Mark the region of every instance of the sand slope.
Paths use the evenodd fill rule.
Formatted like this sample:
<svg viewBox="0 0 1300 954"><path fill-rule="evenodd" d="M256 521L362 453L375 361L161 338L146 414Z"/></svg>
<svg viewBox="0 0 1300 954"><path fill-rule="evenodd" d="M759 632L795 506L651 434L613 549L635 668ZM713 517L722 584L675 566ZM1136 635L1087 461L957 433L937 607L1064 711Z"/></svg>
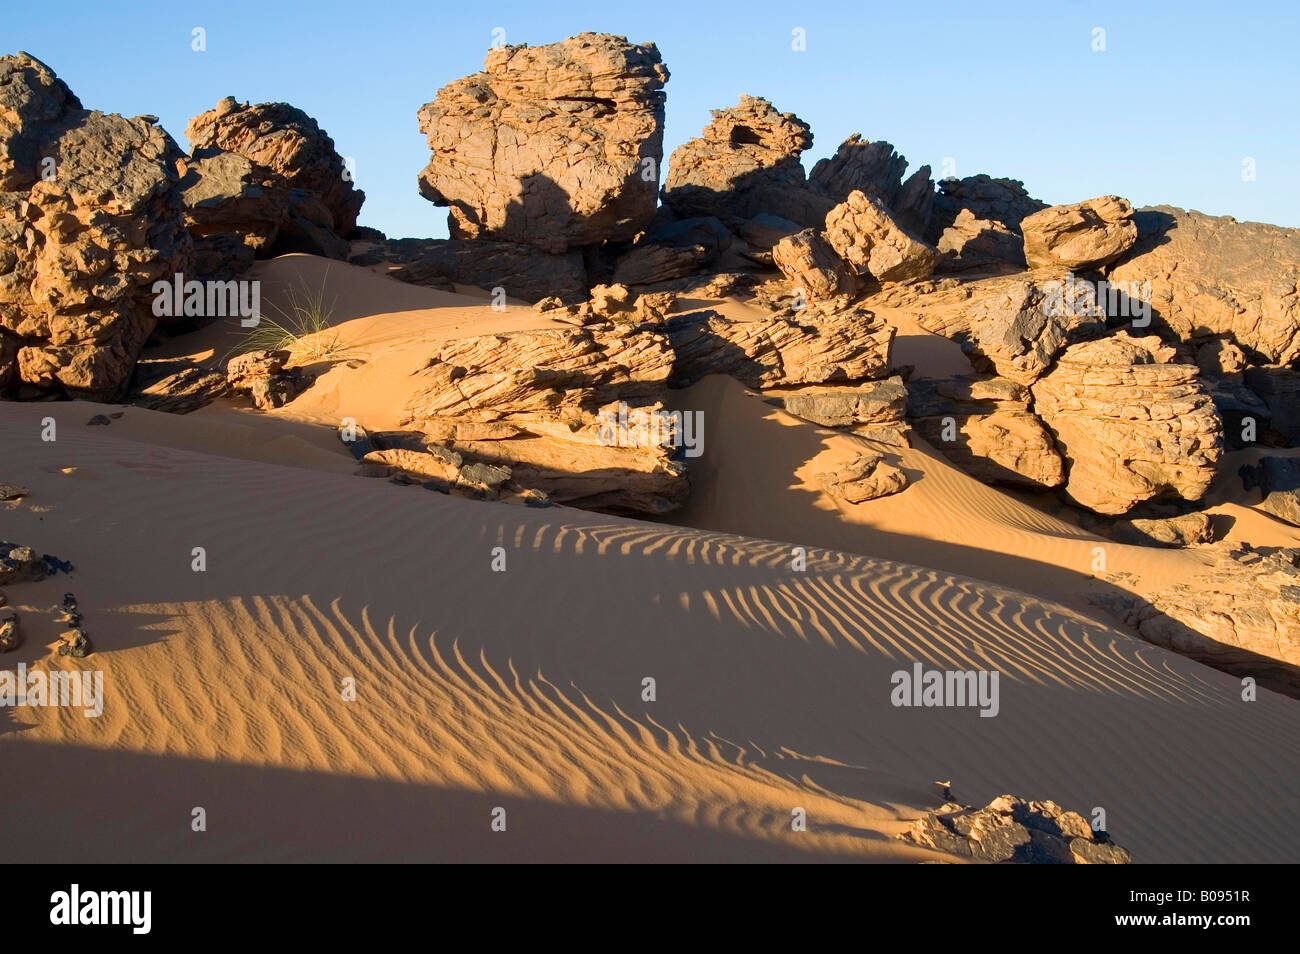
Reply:
<svg viewBox="0 0 1300 954"><path fill-rule="evenodd" d="M109 700L99 720L61 709L0 709L0 754L9 779L0 837L12 861L100 858L195 860L327 859L915 859L927 856L892 839L935 796L932 780L951 779L960 798L978 803L1004 791L1107 811L1111 832L1141 861L1286 861L1298 856L1291 791L1300 738L1293 702L1269 693L1243 704L1236 680L1132 639L1023 592L877 558L814 549L806 573L790 571L788 545L564 510L534 510L454 499L409 487L273 462L292 426L265 416L256 429L236 416L205 415L210 454L140 438L178 420L133 408L108 427L85 427L95 405L0 405L2 479L30 486L33 495L0 511L0 534L74 561L74 576L7 588L27 624L29 643L4 662L104 669ZM889 673L916 660L938 667L995 668L1003 673L1000 715L982 720L974 710L893 708ZM98 652L81 662L48 657L40 643L56 631L45 610L67 589L77 593ZM208 808L208 832L190 832L190 808ZM357 701L343 702L337 687L345 675L357 678ZM58 441L39 441L39 420L58 419ZM491 807L507 808L508 831L490 832ZM792 808L807 809L809 832L790 831ZM192 547L206 547L207 572L191 571ZM506 548L507 572L490 570L494 546ZM657 680L657 701L641 701L643 677Z"/></svg>

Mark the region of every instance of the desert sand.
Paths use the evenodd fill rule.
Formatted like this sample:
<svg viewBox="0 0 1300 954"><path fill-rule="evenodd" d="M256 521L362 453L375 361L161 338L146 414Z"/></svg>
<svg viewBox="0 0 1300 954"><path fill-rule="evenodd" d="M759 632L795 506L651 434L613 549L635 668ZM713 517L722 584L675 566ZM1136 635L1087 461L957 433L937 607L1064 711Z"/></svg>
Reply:
<svg viewBox="0 0 1300 954"><path fill-rule="evenodd" d="M264 413L228 398L185 416L86 401L0 404L3 477L31 494L0 506L1 535L74 562L74 572L7 590L26 627L27 643L9 659L35 667L103 669L108 699L100 719L57 707L0 709L0 759L12 781L0 830L7 861L596 860L916 861L946 857L896 839L917 816L940 805L939 779L964 802L981 805L1002 792L1052 799L1083 814L1103 807L1112 836L1140 862L1290 861L1300 850L1293 818L1300 731L1293 700L1262 689L1256 702L1242 702L1240 680L1112 628L1089 601L1091 533L960 473L921 440L901 454L911 482L903 492L852 506L829 496L810 476L865 441L790 417L731 378L711 375L672 399L705 414L708 452L692 464L689 504L661 522L462 498L363 477L334 431L345 414L373 430L394 426L402 382L431 344L459 335L547 326L527 305L492 312L483 293L418 288L344 263L291 254L255 266L271 302L293 283L325 288L335 302L336 364L294 401ZM913 663L1002 672L1000 713L890 705L890 674ZM1195 551L1109 545L1110 566L1159 583L1187 578L1205 564ZM74 590L97 650L83 661L48 654L59 629L48 609ZM1298 545L1300 531L1225 499L1237 538L1263 546ZM215 325L149 352L201 358L229 347L229 328ZM899 349L941 367L948 341L901 326ZM39 439L44 417L57 420L57 441ZM792 571L793 547L807 548L807 570ZM207 831L191 831L193 808L206 809ZM507 831L490 828L495 808L506 809ZM807 831L791 831L793 810L806 811ZM205 548L206 570L192 570L193 547ZM108 426L87 426L91 416L121 412ZM493 571L493 547L504 547L506 570ZM642 701L644 678L655 679L655 701ZM357 697L345 702L340 687L351 676Z"/></svg>

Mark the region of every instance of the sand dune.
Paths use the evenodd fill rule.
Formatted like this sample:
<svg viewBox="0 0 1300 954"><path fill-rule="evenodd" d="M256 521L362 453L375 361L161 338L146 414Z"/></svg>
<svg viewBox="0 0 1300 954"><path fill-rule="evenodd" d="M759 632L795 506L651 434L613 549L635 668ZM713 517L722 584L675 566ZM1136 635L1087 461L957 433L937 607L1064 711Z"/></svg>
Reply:
<svg viewBox="0 0 1300 954"><path fill-rule="evenodd" d="M3 510L4 534L75 562L75 575L9 590L31 627L20 661L36 664L55 628L44 611L68 588L77 593L98 652L81 662L46 656L39 666L104 668L109 700L99 720L61 709L7 709L0 742L11 777L21 779L0 828L14 860L84 858L87 844L104 857L151 859L531 858L916 860L928 855L892 838L936 799L933 779L950 777L960 798L980 802L1005 790L1107 811L1111 832L1141 861L1284 860L1295 855L1288 794L1300 737L1287 700L1264 691L1257 703L1241 703L1237 680L1122 635L1032 595L890 560L816 548L804 573L790 570L788 545L558 509L536 510L448 498L419 489L254 459L238 417L206 416L243 454L225 457L140 439L175 419L133 408L109 427L84 427L95 405L6 405L0 413L7 479L33 487L34 495ZM889 704L890 673L913 663L1000 669L1004 679L999 716L984 720L973 710L895 708ZM729 415L750 399L717 382L702 383ZM57 443L39 441L39 418L52 412L61 426ZM208 807L209 831L189 831L190 808ZM1185 797L1174 810L1148 793L1173 786ZM508 831L491 833L489 810L507 808ZM191 571L192 547L206 547L207 572ZM809 831L790 831L793 808L807 810ZM489 569L493 546L507 551L506 573ZM357 678L357 701L339 698L344 676ZM657 701L640 700L644 677L656 679ZM165 791L163 802L139 797L144 787ZM285 425L262 417L267 435Z"/></svg>

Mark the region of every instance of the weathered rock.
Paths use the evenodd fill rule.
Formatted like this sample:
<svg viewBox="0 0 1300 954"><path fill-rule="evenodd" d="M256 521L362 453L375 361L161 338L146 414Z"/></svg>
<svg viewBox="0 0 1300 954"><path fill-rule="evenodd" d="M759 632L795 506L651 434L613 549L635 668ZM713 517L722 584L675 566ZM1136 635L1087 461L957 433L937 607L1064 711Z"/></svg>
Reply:
<svg viewBox="0 0 1300 954"><path fill-rule="evenodd" d="M925 234L932 209L935 189L929 165L920 167L905 182L903 176L908 164L906 158L896 152L890 143L866 141L857 133L842 142L833 157L818 161L809 175L809 182L838 202L844 202L853 191L861 191L884 207L903 229L917 236Z"/></svg>
<svg viewBox="0 0 1300 954"><path fill-rule="evenodd" d="M1004 794L978 810L954 803L946 804L916 820L900 839L982 863L1027 863L1050 864L1095 863L1129 863L1131 859L1128 852L1109 841L1108 835L1094 833L1080 814L1064 811L1054 802L1027 801Z"/></svg>
<svg viewBox="0 0 1300 954"><path fill-rule="evenodd" d="M243 156L262 171L269 171L274 181L287 189L301 189L317 198L328 212L330 229L344 237L353 230L365 194L354 187L350 173L327 133L306 113L286 103L239 104L233 97L224 97L215 108L192 118L185 131L196 159L205 150L219 150Z"/></svg>
<svg viewBox="0 0 1300 954"><path fill-rule="evenodd" d="M1221 426L1212 401L1193 366L1172 364L1173 350L1162 345L1157 337L1135 338L1121 332L1113 337L1070 346L1052 371L1032 386L1036 411L1052 431L1069 464L1066 493L1078 503L1099 513L1122 514L1141 501L1169 495L1189 500L1201 499L1211 481L1222 450Z"/></svg>
<svg viewBox="0 0 1300 954"><path fill-rule="evenodd" d="M255 406L264 410L280 407L294 399L308 384L301 369L284 367L291 356L288 350L267 351L258 349L230 358L226 370L226 380L230 390L250 393Z"/></svg>
<svg viewBox="0 0 1300 954"><path fill-rule="evenodd" d="M84 658L92 652L92 644L86 633L80 629L72 629L62 635L57 650L58 655L76 658Z"/></svg>
<svg viewBox="0 0 1300 954"><path fill-rule="evenodd" d="M907 475L898 467L887 461L884 454L873 451L863 451L833 470L816 474L816 478L824 490L832 496L851 504L859 503L899 492L907 486Z"/></svg>
<svg viewBox="0 0 1300 954"><path fill-rule="evenodd" d="M18 614L13 610L0 604L0 653L14 651L22 645L22 634L20 628Z"/></svg>
<svg viewBox="0 0 1300 954"><path fill-rule="evenodd" d="M1065 480L1064 463L1042 421L1031 411L1029 390L1008 379L952 379L941 381L921 379L908 383L908 416L917 430L959 468L982 481L1038 490L1060 486Z"/></svg>
<svg viewBox="0 0 1300 954"><path fill-rule="evenodd" d="M827 241L857 276L870 275L880 282L916 282L929 277L938 262L938 253L930 246L906 233L881 204L860 191L855 191L828 213L825 222Z"/></svg>
<svg viewBox="0 0 1300 954"><path fill-rule="evenodd" d="M576 251L553 255L526 244L479 239L471 241L406 238L382 242L354 241L348 256L349 263L363 266L390 265L387 276L409 283L450 290L457 284L474 286L488 290L503 288L508 297L534 302L553 296L565 303L579 302L587 298L587 276L581 253Z"/></svg>
<svg viewBox="0 0 1300 954"><path fill-rule="evenodd" d="M1139 238L1130 252L1108 269L1108 278L1117 283L1149 283L1155 330L1189 341L1212 337L1228 337L1261 363L1288 365L1300 356L1300 230L1256 223L1243 223L1229 217L1213 217L1169 207L1140 209L1134 216Z"/></svg>
<svg viewBox="0 0 1300 954"><path fill-rule="evenodd" d="M679 217L704 216L751 218L763 212L778 215L807 227L820 227L834 201L808 185L798 156L813 144L810 127L792 113L780 113L764 98L742 95L736 106L712 112L712 119L700 136L678 147L671 156L662 200Z"/></svg>
<svg viewBox="0 0 1300 954"><path fill-rule="evenodd" d="M225 372L197 364L187 359L152 359L144 358L136 364L128 393L130 403L145 408L179 414L190 413L229 393L230 389Z"/></svg>
<svg viewBox="0 0 1300 954"><path fill-rule="evenodd" d="M1268 429L1285 447L1300 446L1300 372L1288 368L1268 367L1250 367L1245 370L1245 383L1250 390L1262 400L1268 412Z"/></svg>
<svg viewBox="0 0 1300 954"><path fill-rule="evenodd" d="M824 234L812 228L784 237L772 247L773 262L794 288L802 290L807 299L822 300L853 293L857 285L845 263L828 242Z"/></svg>
<svg viewBox="0 0 1300 954"><path fill-rule="evenodd" d="M788 412L809 421L827 427L843 428L858 425L900 429L904 421L907 403L907 390L900 376L894 376L881 380L841 386L816 386L793 389L774 389L766 392L767 399Z"/></svg>
<svg viewBox="0 0 1300 954"><path fill-rule="evenodd" d="M883 377L888 373L894 328L862 309L853 308L841 311L806 310L796 319L777 317L761 321L735 322L709 311L671 316L663 327L675 356L670 385L683 388L709 374L728 374L754 389L796 384L840 383Z"/></svg>
<svg viewBox="0 0 1300 954"><path fill-rule="evenodd" d="M669 75L654 44L631 45L622 37L586 32L561 42L539 47L509 46L489 51L483 72L451 82L419 110L419 128L427 136L432 158L419 177L421 195L438 205L450 206L449 227L452 238L494 238L525 243L553 253L605 240L632 240L655 215L666 94L662 88Z"/></svg>
<svg viewBox="0 0 1300 954"><path fill-rule="evenodd" d="M155 325L152 284L188 267L193 247L183 223L179 193L181 150L150 116L134 118L88 111L48 67L26 54L0 57L0 390L24 384L95 400L112 400L120 396L139 351Z"/></svg>
<svg viewBox="0 0 1300 954"><path fill-rule="evenodd" d="M1259 480L1263 496L1260 508L1269 514L1300 527L1300 458L1263 457L1259 463Z"/></svg>
<svg viewBox="0 0 1300 954"><path fill-rule="evenodd" d="M986 220L1001 224L1014 233L1020 235L1020 223L1026 217L1046 208L1046 204L1029 196L1019 180L996 178L982 174L961 179L949 178L938 182L938 191L933 200L933 209L928 229L923 237L932 243L937 242L946 229L953 226L962 209L968 211L977 220Z"/></svg>
<svg viewBox="0 0 1300 954"><path fill-rule="evenodd" d="M5 502L18 500L26 496L30 493L27 488L19 485L0 482L0 502Z"/></svg>
<svg viewBox="0 0 1300 954"><path fill-rule="evenodd" d="M941 272L955 272L973 269L985 269L997 266L1025 267L1022 236L1003 223L990 219L978 219L969 209L959 209L951 225L944 229L937 241L936 248L941 257L936 269Z"/></svg>
<svg viewBox="0 0 1300 954"><path fill-rule="evenodd" d="M1203 513L1190 513L1171 517L1162 518L1136 519L1114 525L1108 535L1118 542L1136 545L1156 545L1173 548L1180 548L1212 542L1214 538L1213 525L1208 515Z"/></svg>
<svg viewBox="0 0 1300 954"><path fill-rule="evenodd" d="M196 239L218 234L233 234L254 253L269 249L289 217L289 191L245 156L216 149L197 149L185 163L185 171L180 184L187 228ZM210 277L207 273L199 273L204 280Z"/></svg>
<svg viewBox="0 0 1300 954"><path fill-rule="evenodd" d="M549 329L482 336L448 341L417 375L420 385L407 402L404 423L430 418L457 418L473 421L492 421L519 414L556 414L565 409L622 399L653 396L664 385L673 366L673 354L664 335L611 324L569 329Z"/></svg>
<svg viewBox="0 0 1300 954"><path fill-rule="evenodd" d="M1132 207L1128 201L1116 196L1104 196L1079 203L1054 206L1026 217L1020 222L1026 261L1030 267L1058 267L1068 269L1089 268L1108 264L1132 247L1137 238L1137 227L1134 221Z"/></svg>
<svg viewBox="0 0 1300 954"><path fill-rule="evenodd" d="M630 285L644 285L689 275L715 261L731 243L731 233L716 217L708 216L672 222L656 230L618 259L613 274L614 282Z"/></svg>
<svg viewBox="0 0 1300 954"><path fill-rule="evenodd" d="M45 560L34 551L31 547L0 541L0 584L7 584L38 581L47 577L47 568Z"/></svg>
<svg viewBox="0 0 1300 954"><path fill-rule="evenodd" d="M1146 640L1230 673L1255 676L1261 684L1295 695L1300 694L1300 571L1296 568L1300 550L1278 550L1265 554L1246 547L1219 543L1209 547L1216 561L1203 573L1158 591L1110 598L1106 607L1134 628ZM1113 576L1108 581L1125 582Z"/></svg>

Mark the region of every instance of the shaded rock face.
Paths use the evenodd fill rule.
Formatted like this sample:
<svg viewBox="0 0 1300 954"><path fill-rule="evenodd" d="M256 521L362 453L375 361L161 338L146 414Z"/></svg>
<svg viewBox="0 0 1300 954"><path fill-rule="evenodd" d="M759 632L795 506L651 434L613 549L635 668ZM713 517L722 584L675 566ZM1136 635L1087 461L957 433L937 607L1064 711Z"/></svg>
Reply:
<svg viewBox="0 0 1300 954"><path fill-rule="evenodd" d="M1297 568L1300 550L1282 549L1265 554L1247 547L1213 544L1214 563L1204 573L1152 593L1110 599L1107 607L1137 629L1144 639L1230 673L1257 677L1259 684L1300 697L1300 572ZM1128 574L1112 574L1107 580L1118 583L1132 582Z"/></svg>
<svg viewBox="0 0 1300 954"><path fill-rule="evenodd" d="M820 227L834 202L808 185L799 155L813 144L810 127L792 113L780 113L765 99L742 94L737 106L715 111L701 136L678 147L671 156L662 200L679 217L703 216L751 218L763 212L779 216L803 225Z"/></svg>
<svg viewBox="0 0 1300 954"><path fill-rule="evenodd" d="M1266 512L1295 526L1300 526L1300 461L1293 458L1265 457L1259 463L1259 482L1263 495L1260 507Z"/></svg>
<svg viewBox="0 0 1300 954"><path fill-rule="evenodd" d="M1127 864L1132 860L1129 852L1113 843L1105 832L1094 832L1083 815L1064 809L1053 801L1030 801L1011 795L1002 795L980 809L949 802L917 819L899 839L980 863L1099 864Z"/></svg>
<svg viewBox="0 0 1300 954"><path fill-rule="evenodd" d="M1157 337L1135 338L1121 332L1113 337L1074 345L1067 349L1053 370L1032 386L1036 412L1053 432L1069 464L1066 492L1077 503L1103 514L1122 514L1140 502L1165 495L1195 501L1207 491L1222 451L1221 426L1210 396L1199 380L1194 366L1173 363L1174 349L1163 346Z"/></svg>
<svg viewBox="0 0 1300 954"><path fill-rule="evenodd" d="M828 241L824 233L810 228L784 237L774 244L771 251L773 262L794 288L802 291L807 299L823 300L854 293L857 284L847 265Z"/></svg>
<svg viewBox="0 0 1300 954"><path fill-rule="evenodd" d="M956 272L974 269L987 269L999 266L1021 267L1025 266L1022 236L1002 222L990 219L979 219L969 209L959 209L953 222L938 237L936 247L941 257L936 270L943 272Z"/></svg>
<svg viewBox="0 0 1300 954"><path fill-rule="evenodd" d="M1020 224L1024 218L1046 208L1046 204L1030 196L1019 180L996 178L981 174L960 179L952 178L941 180L933 202L933 209L929 225L924 237L932 243L938 242L944 231L953 225L962 210L966 210L976 219L998 223L1020 236ZM1018 263L1023 264L1023 251L1017 253Z"/></svg>
<svg viewBox="0 0 1300 954"><path fill-rule="evenodd" d="M930 166L922 166L904 181L903 177L908 164L905 157L897 153L890 143L881 141L873 142L865 140L858 134L854 134L842 143L833 157L819 161L809 175L809 182L834 200L842 202L853 192L861 191L886 208L902 228L918 237L925 234L932 211L935 191Z"/></svg>
<svg viewBox="0 0 1300 954"><path fill-rule="evenodd" d="M613 282L629 285L643 285L685 277L716 261L731 244L731 233L717 217L708 216L679 220L658 228L618 259L613 274Z"/></svg>
<svg viewBox="0 0 1300 954"><path fill-rule="evenodd" d="M1252 367L1245 370L1245 382L1252 394L1256 395L1263 405L1263 417L1267 418L1267 425L1271 436L1278 442L1286 446L1300 446L1300 372L1288 368L1268 367Z"/></svg>
<svg viewBox="0 0 1300 954"><path fill-rule="evenodd" d="M735 322L709 311L673 316L662 326L675 355L670 385L683 388L712 373L729 374L748 386L760 389L784 385L847 382L884 377L888 373L894 329L864 309L851 308L840 312L810 309L796 319L776 317L761 321Z"/></svg>
<svg viewBox="0 0 1300 954"><path fill-rule="evenodd" d="M329 216L328 228L340 235L346 235L355 228L357 216L364 200L364 193L355 188L333 141L314 119L301 110L285 103L240 104L232 97L225 97L216 107L193 118L186 127L186 135L196 158L202 150L219 150L238 154L270 173L274 180L287 189L299 189L317 198Z"/></svg>
<svg viewBox="0 0 1300 954"><path fill-rule="evenodd" d="M351 244L348 260L351 264L370 266L386 263L395 266L386 274L401 281L452 291L455 284L470 285L488 290L503 288L507 296L533 303L548 297L556 297L566 304L585 300L587 296L587 276L581 253L576 251L559 254L551 254L521 243L485 240L431 239L406 238L380 242L356 241Z"/></svg>
<svg viewBox="0 0 1300 954"><path fill-rule="evenodd" d="M186 168L181 184L181 195L185 210L186 227L196 240L225 233L233 235L253 253L267 251L289 219L289 192L240 154L213 149L196 150L185 164Z"/></svg>
<svg viewBox="0 0 1300 954"><path fill-rule="evenodd" d="M1029 389L1009 379L984 379L916 380L908 385L908 416L916 430L962 470L982 481L1037 490L1059 487L1065 481L1065 466L1052 437L1032 410Z"/></svg>
<svg viewBox="0 0 1300 954"><path fill-rule="evenodd" d="M483 72L451 82L419 110L419 128L426 136L433 156L418 178L421 195L438 205L448 207L451 238L488 238L526 243L552 253L607 240L630 241L655 216L665 103L664 85L670 77L654 44L632 45L622 37L584 32L565 41L540 47L508 46L488 52Z"/></svg>
<svg viewBox="0 0 1300 954"><path fill-rule="evenodd" d="M172 139L148 117L134 118L88 111L46 65L23 53L0 58L0 390L26 385L89 399L114 400L122 393L138 354L154 325L152 284L188 267L194 250L183 223L179 191L181 152Z"/></svg>
<svg viewBox="0 0 1300 954"><path fill-rule="evenodd" d="M801 418L826 427L854 429L856 433L897 445L907 446L903 432L908 395L908 391L899 375L884 379L840 386L811 386L783 391L769 391L768 401Z"/></svg>
<svg viewBox="0 0 1300 954"><path fill-rule="evenodd" d="M891 216L881 204L861 191L853 191L844 201L830 210L825 219L826 240L857 276L869 275L879 282L907 283L924 280L932 273L938 261L938 254L933 248L909 235Z"/></svg>
<svg viewBox="0 0 1300 954"><path fill-rule="evenodd" d="M1104 265L1116 259L1133 245L1137 237L1137 228L1133 218L1133 209L1128 201L1116 196L1105 196L1074 204L1054 206L1026 217L1019 223L1024 239L1025 258L1030 268L1049 267L1077 269Z"/></svg>
<svg viewBox="0 0 1300 954"><path fill-rule="evenodd" d="M1288 364L1300 357L1300 230L1238 221L1229 217L1213 217L1170 207L1140 209L1134 216L1138 231L1137 242L1127 254L1108 269L1108 278L1117 283L1149 281L1155 329L1192 341L1215 336L1229 338L1263 364Z"/></svg>

